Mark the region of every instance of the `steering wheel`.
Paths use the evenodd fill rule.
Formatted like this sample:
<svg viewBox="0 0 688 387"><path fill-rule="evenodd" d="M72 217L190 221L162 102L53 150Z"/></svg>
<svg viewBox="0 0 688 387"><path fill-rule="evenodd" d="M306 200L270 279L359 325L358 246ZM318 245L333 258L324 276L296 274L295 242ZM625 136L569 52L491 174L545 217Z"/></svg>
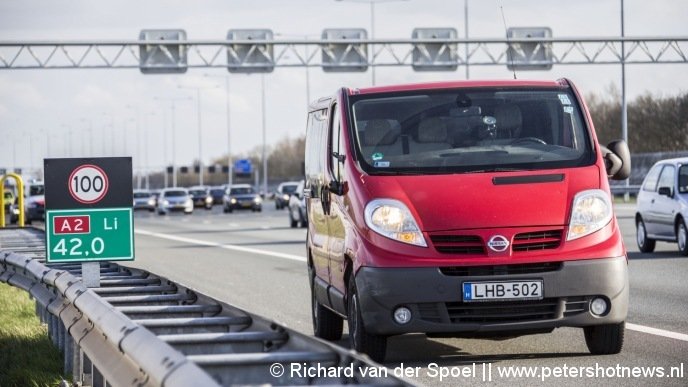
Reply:
<svg viewBox="0 0 688 387"><path fill-rule="evenodd" d="M539 138L535 137L525 137L521 138L517 138L509 144L512 145L524 142L531 142L538 143L543 145L547 145L547 143L543 140Z"/></svg>

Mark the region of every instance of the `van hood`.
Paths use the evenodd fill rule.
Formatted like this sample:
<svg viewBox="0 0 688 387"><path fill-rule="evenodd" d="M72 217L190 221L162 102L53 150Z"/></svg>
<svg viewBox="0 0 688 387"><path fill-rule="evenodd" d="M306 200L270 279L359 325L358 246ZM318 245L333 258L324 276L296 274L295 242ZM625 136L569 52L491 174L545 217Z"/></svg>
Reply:
<svg viewBox="0 0 688 387"><path fill-rule="evenodd" d="M369 176L364 181L372 198L392 198L406 203L418 222L421 230L426 232L469 229L517 227L562 226L568 223L571 205L576 194L583 190L600 188L600 172L596 166L559 170L513 172L505 173L470 173L450 175L378 176Z"/></svg>

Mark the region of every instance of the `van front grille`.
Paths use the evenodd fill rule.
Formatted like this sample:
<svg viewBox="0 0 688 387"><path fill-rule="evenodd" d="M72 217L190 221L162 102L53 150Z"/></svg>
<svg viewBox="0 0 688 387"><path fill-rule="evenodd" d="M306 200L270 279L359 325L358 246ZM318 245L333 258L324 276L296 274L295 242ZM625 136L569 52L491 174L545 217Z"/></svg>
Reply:
<svg viewBox="0 0 688 387"><path fill-rule="evenodd" d="M438 234L431 234L430 238L435 248L438 252L448 254L471 255L485 255L485 250L483 240L479 236L471 235L460 235Z"/></svg>
<svg viewBox="0 0 688 387"><path fill-rule="evenodd" d="M515 235L512 246L512 250L515 252L524 252L538 250L555 249L560 246L562 237L562 230L549 230L547 231L542 231L522 233Z"/></svg>

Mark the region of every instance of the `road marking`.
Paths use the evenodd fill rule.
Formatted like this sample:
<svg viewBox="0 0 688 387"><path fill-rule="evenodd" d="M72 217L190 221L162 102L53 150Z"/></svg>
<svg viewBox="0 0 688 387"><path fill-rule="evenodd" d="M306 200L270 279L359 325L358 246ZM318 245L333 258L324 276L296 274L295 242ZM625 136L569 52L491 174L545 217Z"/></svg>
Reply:
<svg viewBox="0 0 688 387"><path fill-rule="evenodd" d="M688 335L656 328L649 327L630 323L626 323L625 327L631 330L646 333L659 336L665 337L688 342Z"/></svg>
<svg viewBox="0 0 688 387"><path fill-rule="evenodd" d="M206 241L195 239L152 232L140 229L136 229L134 233L143 235L181 242L211 247L215 247L224 249L244 252L248 253L264 255L279 258L302 262L306 261L305 257L295 255L256 249L233 245Z"/></svg>

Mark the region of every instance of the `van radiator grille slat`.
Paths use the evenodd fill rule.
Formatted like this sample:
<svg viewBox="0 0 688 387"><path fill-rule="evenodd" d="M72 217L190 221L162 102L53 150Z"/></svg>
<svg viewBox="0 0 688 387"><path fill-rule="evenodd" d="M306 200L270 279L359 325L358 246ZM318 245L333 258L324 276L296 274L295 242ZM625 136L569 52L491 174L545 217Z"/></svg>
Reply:
<svg viewBox="0 0 688 387"><path fill-rule="evenodd" d="M441 253L449 254L472 255L485 255L485 250L483 240L479 236L471 235L459 235L437 234L431 234L430 238L436 250Z"/></svg>
<svg viewBox="0 0 688 387"><path fill-rule="evenodd" d="M555 249L560 246L562 237L562 230L549 230L545 231L541 231L516 234L513 240L512 250L515 252L525 252L539 250Z"/></svg>

